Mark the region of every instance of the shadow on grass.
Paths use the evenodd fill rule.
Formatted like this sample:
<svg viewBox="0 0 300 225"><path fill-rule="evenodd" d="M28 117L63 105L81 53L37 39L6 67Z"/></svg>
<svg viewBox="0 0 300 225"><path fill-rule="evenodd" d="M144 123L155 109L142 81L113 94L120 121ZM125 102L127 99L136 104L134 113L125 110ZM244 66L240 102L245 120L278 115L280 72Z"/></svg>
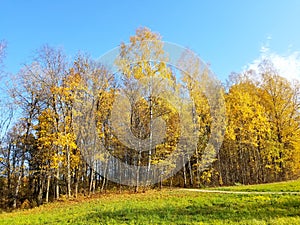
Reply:
<svg viewBox="0 0 300 225"><path fill-rule="evenodd" d="M284 198L273 196L269 198L259 197L247 197L239 196L239 200L235 195L236 202L233 197L229 197L227 202L226 196L222 196L221 199L212 199L209 201L202 202L198 199L190 199L186 201L182 205L170 204L167 203L161 206L158 205L155 209L148 209L146 205L138 205L126 208L111 210L100 210L86 214L84 217L78 218L81 222L85 221L101 223L132 224L189 224L199 222L223 222L221 221L233 222L257 220L269 221L273 219L287 217L300 217L300 198L294 199L291 195Z"/></svg>

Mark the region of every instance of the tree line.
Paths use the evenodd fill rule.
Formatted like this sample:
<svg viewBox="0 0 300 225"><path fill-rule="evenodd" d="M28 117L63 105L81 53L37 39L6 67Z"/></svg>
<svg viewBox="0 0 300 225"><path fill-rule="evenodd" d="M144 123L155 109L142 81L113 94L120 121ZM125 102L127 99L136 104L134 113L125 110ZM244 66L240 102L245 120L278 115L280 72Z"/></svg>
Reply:
<svg viewBox="0 0 300 225"><path fill-rule="evenodd" d="M188 50L183 52L177 63L183 71L178 71L169 65L160 35L146 28L139 28L128 44L122 43L115 62L116 71L94 60L86 54L79 54L70 62L62 50L45 45L37 51L31 62L25 65L11 80L7 92L8 98L1 101L0 132L1 136L0 155L0 207L4 209L22 207L33 207L51 201L67 198L76 198L80 195L90 195L95 192L113 189L129 189L122 181L127 179L132 181L132 190L137 192L143 189L166 186L197 187L213 185L251 184L272 182L298 178L300 173L299 104L299 83L280 76L270 61L262 61L257 71L245 71L239 74L232 73L225 84L217 83L211 84L209 69L201 67L199 58ZM184 162L181 167L165 179L160 171L149 173L158 164L165 163L163 167L174 168L180 161ZM207 96L215 94L225 104L224 108L212 103ZM2 67L5 50L5 42L0 42L0 72L4 74ZM191 119L184 128L179 125L190 117L185 113L190 105ZM222 143L218 149L209 143L214 134L214 142ZM154 176L161 178L157 184L148 183ZM117 101L121 91L128 101ZM173 154L179 161L175 162L165 160ZM164 92L165 96L153 95L159 88ZM135 171L127 170L123 164L134 166ZM193 103L187 105L185 99L188 94ZM183 135L185 129L192 130L192 135ZM157 118L161 118L164 123L156 123ZM222 133L222 123L227 125ZM127 121L119 120L123 116ZM112 180L105 177L117 178ZM192 147L192 151L185 150ZM120 139L120 135L126 138Z"/></svg>

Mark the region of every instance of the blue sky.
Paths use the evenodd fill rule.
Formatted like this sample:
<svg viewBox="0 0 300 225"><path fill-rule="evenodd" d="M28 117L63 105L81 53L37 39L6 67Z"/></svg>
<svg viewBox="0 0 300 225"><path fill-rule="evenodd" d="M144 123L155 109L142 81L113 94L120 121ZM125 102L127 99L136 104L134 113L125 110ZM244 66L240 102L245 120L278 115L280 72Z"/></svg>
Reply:
<svg viewBox="0 0 300 225"><path fill-rule="evenodd" d="M8 44L7 55L5 62L7 71L14 73L20 69L21 65L29 60L35 50L45 44L62 47L68 55L73 56L78 50L89 52L93 57L97 58L106 52L124 42L128 41L130 35L134 35L136 28L146 26L162 35L164 41L172 42L192 49L206 62L210 64L212 69L220 79L224 80L232 71L239 72L246 65L258 59L261 55L261 48L267 46L269 51L273 54L285 57L297 54L294 58L299 59L300 43L300 1L295 0L283 1L260 0L250 1L235 1L231 0L225 1L160 1L156 0L148 1L80 1L54 0L50 1L32 0L24 1L18 0L0 0L0 40L5 39Z"/></svg>

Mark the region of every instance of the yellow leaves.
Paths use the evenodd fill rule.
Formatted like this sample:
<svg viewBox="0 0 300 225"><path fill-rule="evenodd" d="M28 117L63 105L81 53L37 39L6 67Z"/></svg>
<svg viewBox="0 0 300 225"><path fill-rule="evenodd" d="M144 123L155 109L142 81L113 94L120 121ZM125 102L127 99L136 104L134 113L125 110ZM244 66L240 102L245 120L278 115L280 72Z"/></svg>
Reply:
<svg viewBox="0 0 300 225"><path fill-rule="evenodd" d="M300 139L299 138L300 131L299 110L298 106L299 104L299 99L298 86L289 82L288 80L276 74L267 71L262 75L261 90L260 95L271 125L270 129L272 134L271 139L274 144L273 152L274 157L272 159L278 168L275 169L278 171L289 171L294 173L295 169L299 171Z"/></svg>
<svg viewBox="0 0 300 225"><path fill-rule="evenodd" d="M253 86L250 82L243 83L237 84L231 87L229 92L226 97L228 125L226 131L227 137L231 139L236 141L238 139L240 143L256 145L258 136L266 136L270 129L270 125L266 116L265 111L263 107L259 102L258 95L257 97L256 90L257 88Z"/></svg>
<svg viewBox="0 0 300 225"><path fill-rule="evenodd" d="M37 140L39 152L39 156L43 163L44 167L58 168L60 162L64 162L66 160L65 155L67 150L72 153L77 147L75 135L72 131L72 120L70 116L58 116L58 113L48 108L42 111L38 119L38 124L34 127L37 131ZM77 159L72 161L79 163L79 159L77 155L73 157L74 154L71 154L71 158Z"/></svg>
<svg viewBox="0 0 300 225"><path fill-rule="evenodd" d="M74 130L76 126L74 122L73 117L80 115L76 110L74 105L82 100L82 94L86 92L87 88L81 73L83 71L80 67L80 65L75 63L75 68L71 68L69 72L57 86L52 85L50 89L52 96L52 103L51 108L48 108L42 111L38 118L38 123L35 128L37 130L38 146L39 152L43 162L48 164L54 168L58 168L60 162L67 162L66 154L70 154L71 160L73 164L78 164L80 160L80 156L76 142Z"/></svg>
<svg viewBox="0 0 300 225"><path fill-rule="evenodd" d="M212 171L208 170L209 171L204 171L201 176L202 177L200 177L203 182L210 183L212 175Z"/></svg>
<svg viewBox="0 0 300 225"><path fill-rule="evenodd" d="M117 66L120 70L126 79L131 79L133 76L135 80L139 80L145 77L154 77L152 76L163 77L169 79L171 78L171 72L166 66L167 59L164 53L163 48L163 44L159 35L154 33L148 28L138 28L135 36L130 37L130 43L126 44L122 43L120 49L119 57L117 58L115 62Z"/></svg>
<svg viewBox="0 0 300 225"><path fill-rule="evenodd" d="M232 158L230 163L239 162L237 165L241 166L240 160L243 162L247 161L250 165L242 165L242 169L246 170L253 169L260 170L262 166L265 170L263 176L267 176L271 180L281 176L281 178L287 178L292 174L300 173L299 162L300 157L299 120L299 116L297 94L297 88L293 87L288 81L275 74L267 73L261 75L260 80L254 81L249 77L245 76L235 79L226 96L226 111L228 123L223 144L222 154L226 154Z"/></svg>
<svg viewBox="0 0 300 225"><path fill-rule="evenodd" d="M60 147L64 149L67 147L70 149L76 149L77 147L75 140L75 135L72 133L66 133L60 132L55 135L57 135L57 139L54 142L55 145Z"/></svg>
<svg viewBox="0 0 300 225"><path fill-rule="evenodd" d="M59 165L64 159L63 155L56 153L54 153L51 158L51 165L50 163L51 168L57 169L59 166Z"/></svg>

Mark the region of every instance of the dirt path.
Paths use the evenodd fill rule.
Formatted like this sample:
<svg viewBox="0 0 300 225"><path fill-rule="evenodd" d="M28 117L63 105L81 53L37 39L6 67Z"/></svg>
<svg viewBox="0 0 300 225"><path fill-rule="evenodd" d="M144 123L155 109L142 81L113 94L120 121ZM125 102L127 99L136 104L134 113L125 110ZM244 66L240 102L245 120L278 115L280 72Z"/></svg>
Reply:
<svg viewBox="0 0 300 225"><path fill-rule="evenodd" d="M211 193L228 194L241 194L246 195L250 194L259 195L276 195L274 194L281 195L285 194L292 195L300 195L300 192L270 192L250 191L232 191L220 190L216 190L198 189L191 189L185 188L187 189L181 189L179 190L186 191L191 191L205 193Z"/></svg>

